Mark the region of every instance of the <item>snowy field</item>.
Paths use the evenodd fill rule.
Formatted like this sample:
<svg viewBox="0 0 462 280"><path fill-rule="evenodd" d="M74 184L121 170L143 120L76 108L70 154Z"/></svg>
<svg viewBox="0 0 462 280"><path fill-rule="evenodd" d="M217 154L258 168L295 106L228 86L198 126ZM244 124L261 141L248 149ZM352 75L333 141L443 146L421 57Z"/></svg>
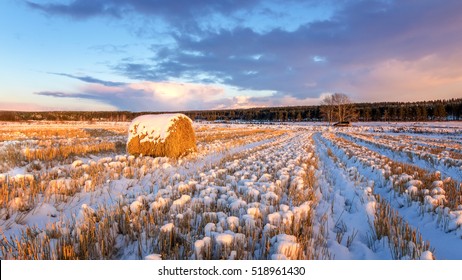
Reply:
<svg viewBox="0 0 462 280"><path fill-rule="evenodd" d="M322 259L462 259L462 123L358 123L348 128L330 128L323 124L300 123L275 125L194 123L199 151L178 160L126 155L126 145L129 123L0 123L0 259Z"/></svg>

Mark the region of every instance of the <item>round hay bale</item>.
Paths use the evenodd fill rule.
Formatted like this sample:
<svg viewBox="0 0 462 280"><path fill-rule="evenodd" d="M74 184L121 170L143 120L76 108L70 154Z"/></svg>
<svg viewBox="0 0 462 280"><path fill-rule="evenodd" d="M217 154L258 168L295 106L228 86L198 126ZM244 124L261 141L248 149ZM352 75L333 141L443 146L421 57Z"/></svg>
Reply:
<svg viewBox="0 0 462 280"><path fill-rule="evenodd" d="M127 152L133 155L146 155L156 157L165 157L177 158L186 154L197 150L195 134L192 125L192 121L185 114L160 114L158 115L145 115L135 118L131 123L129 127L129 132L127 144Z"/></svg>

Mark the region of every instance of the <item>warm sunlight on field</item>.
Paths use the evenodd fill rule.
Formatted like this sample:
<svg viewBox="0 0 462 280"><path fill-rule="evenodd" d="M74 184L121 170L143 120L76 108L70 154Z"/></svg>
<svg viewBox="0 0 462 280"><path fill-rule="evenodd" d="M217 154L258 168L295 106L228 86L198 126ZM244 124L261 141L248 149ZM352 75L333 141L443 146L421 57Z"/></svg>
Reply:
<svg viewBox="0 0 462 280"><path fill-rule="evenodd" d="M0 223L1 229L0 254L2 259L298 259L462 259L462 190L462 126L460 122L407 124L365 123L343 128L333 128L318 123L268 124L227 124L194 122L198 151L178 159L129 156L126 152L128 122L29 122L25 123L2 123L0 130Z"/></svg>

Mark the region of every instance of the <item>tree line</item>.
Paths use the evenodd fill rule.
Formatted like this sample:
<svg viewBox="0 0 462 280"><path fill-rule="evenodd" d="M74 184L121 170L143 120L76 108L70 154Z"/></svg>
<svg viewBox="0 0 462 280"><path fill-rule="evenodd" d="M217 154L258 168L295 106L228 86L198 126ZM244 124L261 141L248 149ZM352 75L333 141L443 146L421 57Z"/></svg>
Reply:
<svg viewBox="0 0 462 280"><path fill-rule="evenodd" d="M219 121L245 121L270 122L327 121L331 122L342 121L383 121L387 122L404 121L435 121L462 120L462 98L443 100L437 100L417 102L390 102L368 103L352 103L347 96L338 96L334 94L326 97L319 106L304 106L272 107L241 109L178 111L187 115L194 120ZM0 121L27 121L36 120L59 121L118 121L122 122L131 120L140 115L151 113L173 113L171 112L140 112L118 111L60 111L38 112L0 111Z"/></svg>

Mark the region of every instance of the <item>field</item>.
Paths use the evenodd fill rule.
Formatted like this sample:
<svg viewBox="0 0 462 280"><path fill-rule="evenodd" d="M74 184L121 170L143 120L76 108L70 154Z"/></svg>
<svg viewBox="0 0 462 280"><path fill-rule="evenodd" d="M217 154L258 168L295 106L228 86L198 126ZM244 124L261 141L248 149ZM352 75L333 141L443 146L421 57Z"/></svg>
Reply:
<svg viewBox="0 0 462 280"><path fill-rule="evenodd" d="M318 259L462 259L462 123L358 123L348 128L332 128L319 123L267 124L238 124L194 123L199 151L179 159L126 155L127 130L129 123L68 122L33 122L29 123L1 123L0 131L0 259Z"/></svg>

